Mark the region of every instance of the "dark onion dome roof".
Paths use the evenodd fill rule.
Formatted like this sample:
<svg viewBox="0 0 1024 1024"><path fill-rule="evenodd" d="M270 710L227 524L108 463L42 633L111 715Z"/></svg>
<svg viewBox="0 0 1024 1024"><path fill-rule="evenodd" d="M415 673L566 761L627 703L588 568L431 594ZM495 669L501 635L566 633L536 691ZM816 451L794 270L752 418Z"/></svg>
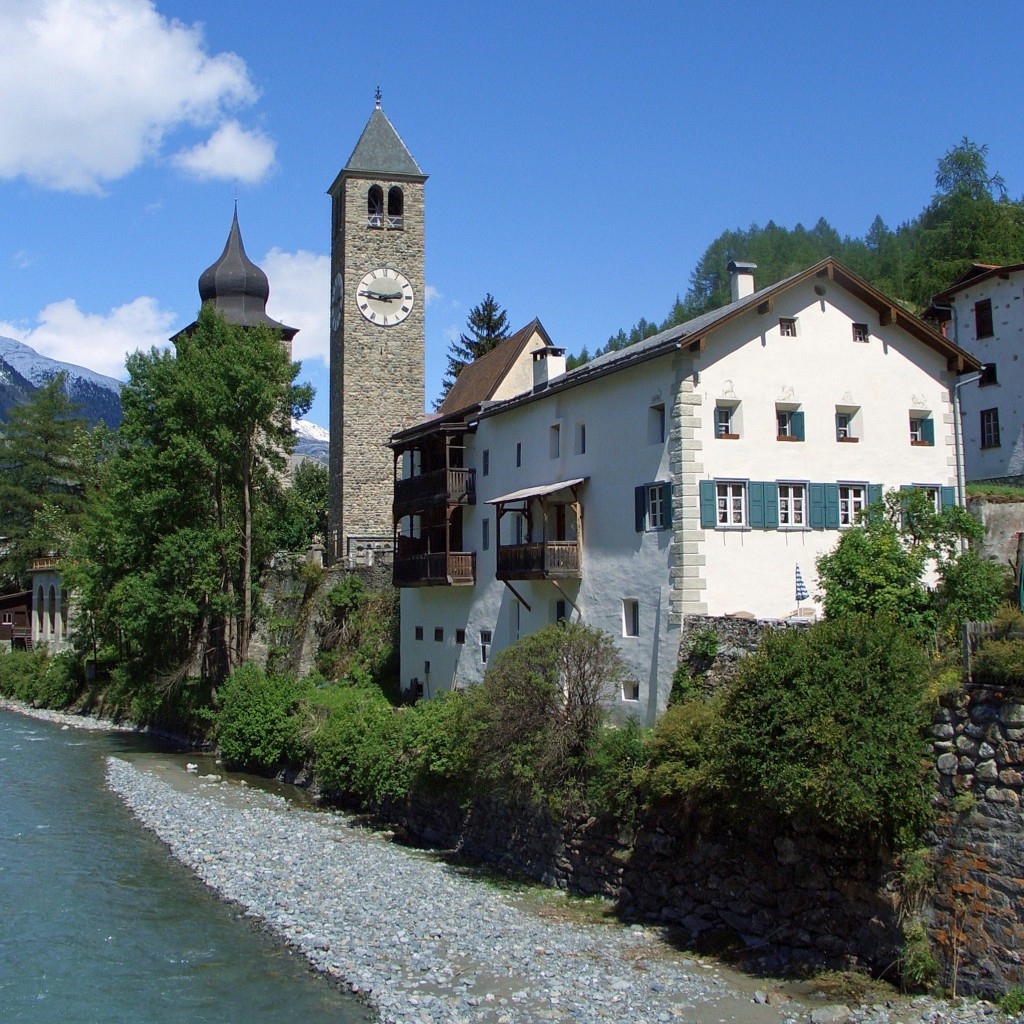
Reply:
<svg viewBox="0 0 1024 1024"><path fill-rule="evenodd" d="M281 332L284 340L292 340L298 329L289 327L269 317L265 311L270 291L267 275L247 257L241 238L236 208L226 244L219 259L204 271L199 278L199 291L202 304L211 301L229 324L248 327L262 324Z"/></svg>

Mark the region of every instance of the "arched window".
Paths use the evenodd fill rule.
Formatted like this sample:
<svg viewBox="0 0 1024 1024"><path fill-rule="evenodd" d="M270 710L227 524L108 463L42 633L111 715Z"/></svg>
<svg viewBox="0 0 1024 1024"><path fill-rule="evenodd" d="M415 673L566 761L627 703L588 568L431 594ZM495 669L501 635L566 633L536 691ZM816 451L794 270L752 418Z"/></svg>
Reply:
<svg viewBox="0 0 1024 1024"><path fill-rule="evenodd" d="M392 186L388 193L387 226L389 230L402 230L404 223L404 196L402 190L396 186Z"/></svg>
<svg viewBox="0 0 1024 1024"><path fill-rule="evenodd" d="M45 639L45 617L44 590L41 584L37 589L36 608L36 631L38 639Z"/></svg>
<svg viewBox="0 0 1024 1024"><path fill-rule="evenodd" d="M56 627L57 599L55 587L51 584L49 592L49 631L48 635L52 637L56 635Z"/></svg>
<svg viewBox="0 0 1024 1024"><path fill-rule="evenodd" d="M380 186L374 185L368 190L367 203L367 223L370 228L379 228L383 226L383 192Z"/></svg>

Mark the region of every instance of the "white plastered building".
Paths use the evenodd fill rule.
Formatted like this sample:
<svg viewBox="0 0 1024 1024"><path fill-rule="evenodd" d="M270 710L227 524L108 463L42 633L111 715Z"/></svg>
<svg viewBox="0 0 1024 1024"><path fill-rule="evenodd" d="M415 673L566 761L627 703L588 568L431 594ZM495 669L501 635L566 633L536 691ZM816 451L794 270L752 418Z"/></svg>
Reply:
<svg viewBox="0 0 1024 1024"><path fill-rule="evenodd" d="M651 722L666 706L686 616L732 614L782 620L799 612L794 580L798 566L812 594L816 591L815 561L883 488L927 487L938 506L954 502L956 473L950 388L958 375L978 369L973 358L830 258L770 288L755 292L751 264L730 264L734 300L726 306L570 371L537 320L462 372L438 415L395 436L395 582L401 589L401 669L403 682L426 695L479 682L492 655L530 631L563 617L581 620L614 635L634 678L615 699L617 712ZM513 376L521 383L517 394L501 393Z"/></svg>
<svg viewBox="0 0 1024 1024"><path fill-rule="evenodd" d="M1024 482L1024 263L1006 267L976 264L963 273L947 290L934 298L931 312L944 323L948 336L983 364L982 377L959 388L963 430L963 455L966 480L995 480L1018 484Z"/></svg>

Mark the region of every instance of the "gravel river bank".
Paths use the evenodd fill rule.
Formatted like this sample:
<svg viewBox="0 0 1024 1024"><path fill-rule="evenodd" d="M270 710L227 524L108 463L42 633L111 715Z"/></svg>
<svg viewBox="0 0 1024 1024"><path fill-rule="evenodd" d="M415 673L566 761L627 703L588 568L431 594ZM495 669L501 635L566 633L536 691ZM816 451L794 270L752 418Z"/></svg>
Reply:
<svg viewBox="0 0 1024 1024"><path fill-rule="evenodd" d="M106 781L144 826L152 830L205 884L305 955L312 967L363 997L384 1022L419 1024L520 1024L537 1021L603 1022L612 1020L640 1024L683 1020L700 1024L778 1024L809 1020L814 1024L977 1024L1007 1019L989 1003L971 1001L956 1005L927 998L901 999L850 1009L811 998L792 1002L770 986L673 949L657 928L587 923L574 914L540 914L513 892L489 885L427 853L406 849L343 814L311 812L269 793L188 772L174 764L135 764L109 757ZM76 727L90 720L47 712L38 715Z"/></svg>

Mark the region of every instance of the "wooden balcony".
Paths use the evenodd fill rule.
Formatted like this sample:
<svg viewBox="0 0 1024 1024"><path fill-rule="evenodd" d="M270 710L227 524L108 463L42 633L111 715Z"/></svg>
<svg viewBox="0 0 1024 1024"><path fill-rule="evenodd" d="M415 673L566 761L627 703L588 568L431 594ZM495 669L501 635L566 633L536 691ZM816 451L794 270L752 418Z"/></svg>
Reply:
<svg viewBox="0 0 1024 1024"><path fill-rule="evenodd" d="M542 543L499 545L497 552L497 578L511 580L536 579L581 578L581 557L580 546L577 541L547 541Z"/></svg>
<svg viewBox="0 0 1024 1024"><path fill-rule="evenodd" d="M55 557L33 558L32 571L51 570L59 568L60 563L60 559Z"/></svg>
<svg viewBox="0 0 1024 1024"><path fill-rule="evenodd" d="M475 505L475 469L459 467L432 471L424 474L396 480L394 490L394 512L399 516L413 510L442 505Z"/></svg>
<svg viewBox="0 0 1024 1024"><path fill-rule="evenodd" d="M404 555L396 554L393 565L393 583L397 587L439 586L454 585L472 585L475 581L475 552L439 552L432 553Z"/></svg>

